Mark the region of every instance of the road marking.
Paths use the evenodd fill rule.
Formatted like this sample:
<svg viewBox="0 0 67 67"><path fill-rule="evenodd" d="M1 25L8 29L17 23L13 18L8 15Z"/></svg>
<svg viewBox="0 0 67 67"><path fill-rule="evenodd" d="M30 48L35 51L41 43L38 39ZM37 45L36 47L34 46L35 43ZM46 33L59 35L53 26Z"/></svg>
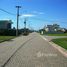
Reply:
<svg viewBox="0 0 67 67"><path fill-rule="evenodd" d="M45 53L40 51L38 52L37 52L36 56L37 54L37 58L44 57L55 57L59 56L55 53Z"/></svg>

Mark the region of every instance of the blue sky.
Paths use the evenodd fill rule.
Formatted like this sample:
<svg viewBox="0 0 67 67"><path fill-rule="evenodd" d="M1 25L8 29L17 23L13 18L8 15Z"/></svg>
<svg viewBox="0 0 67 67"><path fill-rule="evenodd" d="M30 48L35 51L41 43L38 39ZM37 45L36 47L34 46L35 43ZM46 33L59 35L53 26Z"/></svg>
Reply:
<svg viewBox="0 0 67 67"><path fill-rule="evenodd" d="M21 14L19 22L19 28L23 28L24 26L23 22L25 17L27 18L27 27L37 29L43 28L45 25L50 24L56 23L60 25L62 27L63 27L67 28L67 0L0 0L0 8L1 8L5 10L14 14L15 14L15 15L11 15L0 10L0 20L5 19L3 20L10 19L13 21L12 27L16 27L16 9L15 6L18 5L22 6L22 8L20 8L20 16Z"/></svg>

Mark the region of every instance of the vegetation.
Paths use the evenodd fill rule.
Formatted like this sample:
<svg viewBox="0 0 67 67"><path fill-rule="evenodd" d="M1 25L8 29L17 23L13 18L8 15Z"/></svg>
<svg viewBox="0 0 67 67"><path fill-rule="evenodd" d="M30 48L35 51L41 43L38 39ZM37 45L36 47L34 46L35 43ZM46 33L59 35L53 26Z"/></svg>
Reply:
<svg viewBox="0 0 67 67"><path fill-rule="evenodd" d="M64 34L47 34L45 35L52 36L67 36L67 33L62 33Z"/></svg>
<svg viewBox="0 0 67 67"><path fill-rule="evenodd" d="M66 49L67 51L67 38L59 38L57 39L53 39L52 41L62 47Z"/></svg>
<svg viewBox="0 0 67 67"><path fill-rule="evenodd" d="M16 36L16 29L0 29L0 36ZM18 31L18 35L22 34L24 30L25 29L19 29Z"/></svg>
<svg viewBox="0 0 67 67"><path fill-rule="evenodd" d="M15 38L15 36L0 36L0 43L6 41L10 40L11 39Z"/></svg>
<svg viewBox="0 0 67 67"><path fill-rule="evenodd" d="M0 29L0 36L15 36L16 34L16 30L10 29Z"/></svg>

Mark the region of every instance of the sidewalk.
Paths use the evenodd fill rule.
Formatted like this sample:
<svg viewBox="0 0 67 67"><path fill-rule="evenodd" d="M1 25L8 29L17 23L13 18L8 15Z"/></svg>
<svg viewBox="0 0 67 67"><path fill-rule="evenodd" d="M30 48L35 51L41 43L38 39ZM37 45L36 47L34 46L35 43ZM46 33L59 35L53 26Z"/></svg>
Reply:
<svg viewBox="0 0 67 67"><path fill-rule="evenodd" d="M23 46L24 43L32 38L32 34L28 35L30 36L20 36L16 38L9 41L7 41L0 43L0 67L2 67L2 65L4 65L15 52L22 46Z"/></svg>

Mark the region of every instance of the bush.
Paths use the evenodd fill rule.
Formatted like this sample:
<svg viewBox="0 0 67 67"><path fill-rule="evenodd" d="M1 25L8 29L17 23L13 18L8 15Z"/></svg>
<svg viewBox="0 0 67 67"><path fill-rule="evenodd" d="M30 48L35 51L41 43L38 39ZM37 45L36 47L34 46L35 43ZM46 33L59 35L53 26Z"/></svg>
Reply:
<svg viewBox="0 0 67 67"><path fill-rule="evenodd" d="M16 36L16 30L12 29L0 29L0 35L3 36ZM18 29L18 35L22 34L21 33L20 29L19 31Z"/></svg>

